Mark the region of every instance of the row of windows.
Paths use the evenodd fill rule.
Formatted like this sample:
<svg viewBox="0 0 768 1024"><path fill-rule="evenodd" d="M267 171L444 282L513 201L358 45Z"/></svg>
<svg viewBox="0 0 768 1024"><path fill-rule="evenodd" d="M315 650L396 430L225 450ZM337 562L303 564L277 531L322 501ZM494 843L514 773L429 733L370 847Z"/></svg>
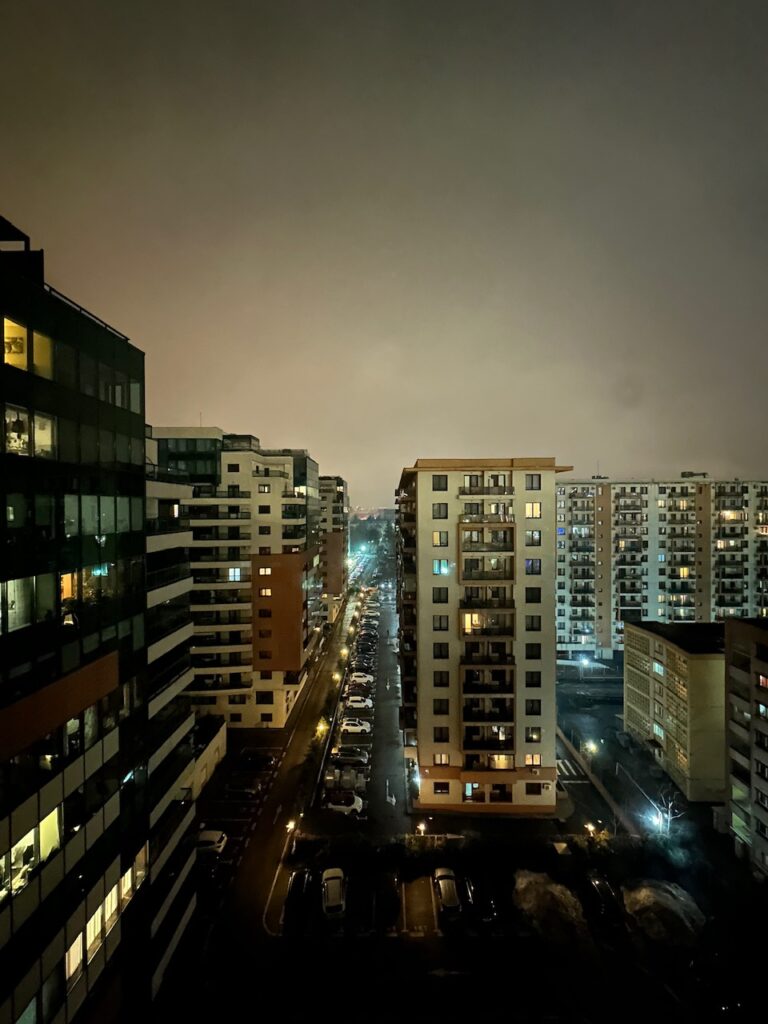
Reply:
<svg viewBox="0 0 768 1024"><path fill-rule="evenodd" d="M57 501L54 495L36 494L33 499L22 493L14 492L6 495L6 526L11 531L33 526L44 528L51 538L55 536L57 523L62 527L65 538L71 538L80 535L99 538L102 544L104 538L114 533L122 534L132 531L141 531L144 527L144 498L111 495L67 494Z"/></svg>
<svg viewBox="0 0 768 1024"><path fill-rule="evenodd" d="M433 559L432 575L448 575L450 571L449 559ZM541 559L525 559L525 571L526 575L541 575ZM465 559L465 568L469 570L480 569L480 560L476 559ZM497 558L493 558L489 559L490 568L502 568L500 564L501 560Z"/></svg>
<svg viewBox="0 0 768 1024"><path fill-rule="evenodd" d="M450 656L449 650L450 646L448 642L435 642L433 645L433 660L448 660ZM541 651L542 645L538 643L525 643L525 658L529 660L541 660ZM526 618L536 619L540 617L528 617ZM530 628L535 631L535 626ZM538 628L540 629L540 619Z"/></svg>
<svg viewBox="0 0 768 1024"><path fill-rule="evenodd" d="M75 421L19 406L7 404L4 408L4 430L3 449L6 453L30 457L51 459L87 465L112 465L116 463L143 465L145 456L144 438L134 437L102 427L84 423L78 425Z"/></svg>
<svg viewBox="0 0 768 1024"><path fill-rule="evenodd" d="M142 412L142 385L140 381L129 379L125 373L103 363L98 362L84 352L58 341L54 342L48 337L5 317L4 322L4 364L56 381L64 386L138 414Z"/></svg>
<svg viewBox="0 0 768 1024"><path fill-rule="evenodd" d="M448 795L450 792L450 782L433 782L433 791L434 795ZM542 789L542 783L525 782L525 795L541 795ZM478 788L478 784L467 784L474 788Z"/></svg>
<svg viewBox="0 0 768 1024"><path fill-rule="evenodd" d="M524 742L529 743L540 743L542 740L542 731L540 726L524 727ZM446 726L435 726L433 729L433 742L438 743L450 743L450 728ZM499 733L499 739L505 739L505 734L509 730L502 726L491 726L492 733Z"/></svg>
<svg viewBox="0 0 768 1024"><path fill-rule="evenodd" d="M481 474L465 474L463 478L465 487L480 487L485 483L490 486L506 486L507 476L502 474L490 474L487 481L484 481ZM448 474L432 474L432 491L448 491ZM525 490L531 490L541 490L541 474L525 474Z"/></svg>
<svg viewBox="0 0 768 1024"><path fill-rule="evenodd" d="M433 698L433 715L448 715L450 702L447 698ZM526 699L525 704L525 714L531 716L536 716L541 715L541 711L542 703L540 699Z"/></svg>

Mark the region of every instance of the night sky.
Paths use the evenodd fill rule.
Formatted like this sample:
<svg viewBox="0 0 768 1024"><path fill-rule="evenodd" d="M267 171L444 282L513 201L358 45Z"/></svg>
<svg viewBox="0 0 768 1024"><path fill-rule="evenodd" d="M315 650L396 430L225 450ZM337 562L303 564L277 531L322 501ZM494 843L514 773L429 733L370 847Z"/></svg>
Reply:
<svg viewBox="0 0 768 1024"><path fill-rule="evenodd" d="M129 335L147 354L147 420L160 425L202 423L257 435L268 445L309 447L324 471L348 477L353 503L390 504L401 467L418 457L554 455L578 472L663 476L687 469L765 478L768 287L768 2L449 1L261 2L254 0L2 1L0 211L47 251L47 280Z"/></svg>

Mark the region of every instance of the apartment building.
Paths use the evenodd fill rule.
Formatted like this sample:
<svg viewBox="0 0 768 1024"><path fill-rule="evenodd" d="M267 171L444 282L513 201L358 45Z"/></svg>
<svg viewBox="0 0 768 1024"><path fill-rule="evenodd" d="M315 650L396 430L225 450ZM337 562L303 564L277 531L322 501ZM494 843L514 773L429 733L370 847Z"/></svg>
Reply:
<svg viewBox="0 0 768 1024"><path fill-rule="evenodd" d="M624 623L652 620L671 623L709 621L768 615L768 481L710 480L705 474L686 474L669 481L613 481L602 477L584 481L560 481L557 492L557 642L559 658L613 659L624 651Z"/></svg>
<svg viewBox="0 0 768 1024"><path fill-rule="evenodd" d="M320 496L320 565L323 593L323 616L326 621L334 622L348 585L349 532L349 516L350 512L347 482L339 476L319 476Z"/></svg>
<svg viewBox="0 0 768 1024"><path fill-rule="evenodd" d="M768 874L768 621L764 618L727 621L725 628L727 763L727 798L726 807L737 854L748 858L754 867L764 875Z"/></svg>
<svg viewBox="0 0 768 1024"><path fill-rule="evenodd" d="M0 218L0 314L5 338L0 376L3 428L0 446L0 488L4 512L0 526L0 1021L71 1021L115 960L137 966L126 999L140 1007L151 997L151 979L163 956L162 943L173 937L161 926L151 933L166 897L149 890L158 829L175 794L173 779L153 770L159 760L168 764L166 722L153 728L148 705L160 698L163 682L154 677L155 692L148 692L147 650L167 637L148 620L146 590L144 356L126 337L45 283L43 252L31 250L28 236Z"/></svg>
<svg viewBox="0 0 768 1024"><path fill-rule="evenodd" d="M194 625L192 652L194 679L185 692L198 712L224 715L230 727L282 728L307 678L310 661L319 639L322 620L322 582L320 576L320 501L318 467L305 450L262 448L258 437L225 433L218 428L154 428L160 468L189 474L194 494L180 509L191 526L192 610Z"/></svg>
<svg viewBox="0 0 768 1024"><path fill-rule="evenodd" d="M420 788L416 808L498 814L549 814L556 805L555 712L555 474L564 471L550 458L510 459L421 459L403 471L396 497L398 512L398 597L403 724L407 755L417 763Z"/></svg>
<svg viewBox="0 0 768 1024"><path fill-rule="evenodd" d="M663 623L649 622L626 624L624 668L624 720L626 730L640 742L650 746L658 763L690 801L718 802L724 799L725 777L723 756L725 737L724 695L724 628L722 623Z"/></svg>

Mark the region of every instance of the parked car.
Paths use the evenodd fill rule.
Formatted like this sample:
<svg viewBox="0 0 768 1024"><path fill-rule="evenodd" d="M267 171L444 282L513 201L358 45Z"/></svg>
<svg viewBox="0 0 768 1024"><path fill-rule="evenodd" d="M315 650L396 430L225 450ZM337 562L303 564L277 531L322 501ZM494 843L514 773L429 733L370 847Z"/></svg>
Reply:
<svg viewBox="0 0 768 1024"><path fill-rule="evenodd" d="M308 914L309 895L311 890L312 876L309 869L304 868L291 873L281 916L281 925L285 934L297 927L301 927Z"/></svg>
<svg viewBox="0 0 768 1024"><path fill-rule="evenodd" d="M342 790L332 790L327 793L325 805L326 809L347 815L356 816L362 812L363 808L362 801L360 797L352 791Z"/></svg>
<svg viewBox="0 0 768 1024"><path fill-rule="evenodd" d="M350 676L350 682L354 682L373 683L374 679L373 675L361 672L353 672Z"/></svg>
<svg viewBox="0 0 768 1024"><path fill-rule="evenodd" d="M332 868L324 871L322 877L322 907L325 917L330 920L343 920L346 908L345 879L343 871L339 868Z"/></svg>
<svg viewBox="0 0 768 1024"><path fill-rule="evenodd" d="M358 718L344 717L341 722L341 728L342 732L362 734L370 733L371 729L371 723Z"/></svg>
<svg viewBox="0 0 768 1024"><path fill-rule="evenodd" d="M433 882L438 902L439 910L446 920L454 920L460 916L462 907L456 877L452 869L444 867L435 870L433 877Z"/></svg>
<svg viewBox="0 0 768 1024"><path fill-rule="evenodd" d="M253 800L257 799L261 791L262 786L258 783L251 786L242 785L235 783L225 783L225 795L227 799L249 800Z"/></svg>
<svg viewBox="0 0 768 1024"><path fill-rule="evenodd" d="M373 702L370 697L366 697L359 695L352 695L347 698L346 704L348 709L353 710L371 710L373 707Z"/></svg>
<svg viewBox="0 0 768 1024"><path fill-rule="evenodd" d="M346 765L353 766L366 766L369 762L369 756L367 752L363 751L356 753L347 753L340 751L331 755L331 760L334 765L342 766Z"/></svg>
<svg viewBox="0 0 768 1024"><path fill-rule="evenodd" d="M195 843L198 852L202 854L211 854L220 855L226 847L228 839L227 835L223 831L217 830L204 830L199 832L196 838Z"/></svg>
<svg viewBox="0 0 768 1024"><path fill-rule="evenodd" d="M610 882L594 869L588 873L584 896L584 901L587 907L591 907L598 921L607 926L622 925L624 920L622 902Z"/></svg>
<svg viewBox="0 0 768 1024"><path fill-rule="evenodd" d="M485 926L491 926L497 921L498 912L495 898L486 884L467 878L464 882L463 890L464 890L466 909L476 923Z"/></svg>
<svg viewBox="0 0 768 1024"><path fill-rule="evenodd" d="M258 748L250 747L245 747L239 752L238 761L240 765L256 771L271 771L276 767L277 763L276 757Z"/></svg>

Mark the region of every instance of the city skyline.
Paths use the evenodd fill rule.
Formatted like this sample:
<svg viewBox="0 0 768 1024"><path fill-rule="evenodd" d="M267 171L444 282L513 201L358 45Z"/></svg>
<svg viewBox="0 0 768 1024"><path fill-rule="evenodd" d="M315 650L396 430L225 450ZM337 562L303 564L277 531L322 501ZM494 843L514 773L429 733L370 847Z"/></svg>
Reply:
<svg viewBox="0 0 768 1024"><path fill-rule="evenodd" d="M141 2L121 11L83 0L39 18L24 4L4 14L10 89L0 123L16 154L0 170L3 213L49 251L48 280L126 332L147 355L147 421L215 425L310 449L326 471L344 475L354 504L389 507L401 468L422 457L555 452L580 475L661 477L700 467L714 476L762 477L760 380L768 359L761 333L766 314L764 234L756 223L768 154L759 114L768 74L763 58L768 12L763 5L604 4L396 3L386 5L230 3L219 15L195 3L160 8ZM61 61L62 45L79 59Z"/></svg>

